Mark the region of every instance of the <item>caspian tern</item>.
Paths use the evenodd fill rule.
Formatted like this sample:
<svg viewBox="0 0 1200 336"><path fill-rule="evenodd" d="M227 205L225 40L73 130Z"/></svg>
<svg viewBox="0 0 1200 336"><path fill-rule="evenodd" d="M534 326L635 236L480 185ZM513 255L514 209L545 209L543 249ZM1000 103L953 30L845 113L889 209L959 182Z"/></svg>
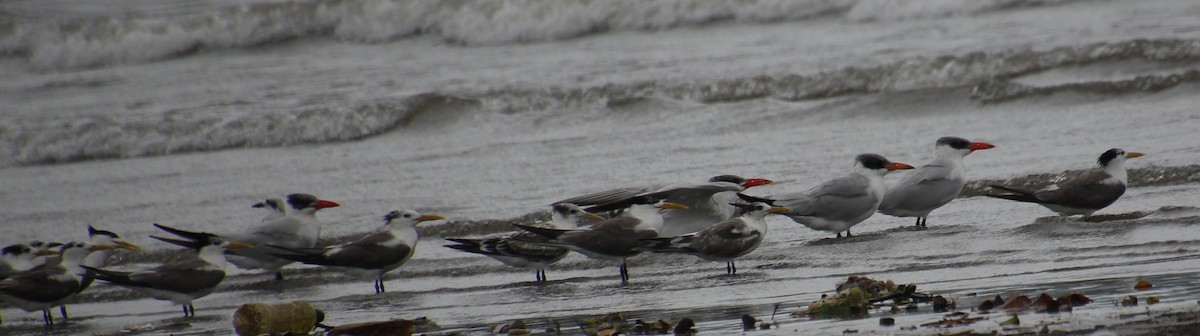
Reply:
<svg viewBox="0 0 1200 336"><path fill-rule="evenodd" d="M535 277L538 282L546 281L545 267L560 260L569 253L569 249L527 243L521 241L530 241L545 242L546 238L527 231L519 231L501 237L483 238L445 238L457 244L445 246L457 250L484 255L492 258L512 267L535 269ZM538 223L531 226L563 230L578 229L581 225L583 219L602 221L606 218L585 211L576 205L568 203L557 203L551 206L551 220L547 223Z"/></svg>
<svg viewBox="0 0 1200 336"><path fill-rule="evenodd" d="M763 202L792 209L792 211L784 214L796 222L815 230L834 231L839 239L844 230L847 237L852 236L848 229L875 214L887 190L882 177L891 171L913 169L910 165L890 161L882 156L874 154L861 154L856 157L852 174L827 181L805 192L781 194L768 198L762 198L737 194L748 202Z"/></svg>
<svg viewBox="0 0 1200 336"><path fill-rule="evenodd" d="M734 260L755 250L761 243L767 231L767 227L765 218L767 214L783 214L793 211L788 208L768 205L762 202L756 202L751 204L734 204L744 210L744 214L715 224L699 232L672 237L644 239L645 245L641 250L659 253L679 253L690 254L709 261L723 261L727 263L727 274L736 274L737 270Z"/></svg>
<svg viewBox="0 0 1200 336"><path fill-rule="evenodd" d="M239 242L229 242L215 235L209 235L204 239L193 239L191 248L198 250L197 258L168 263L148 270L125 272L101 269L85 266L85 268L95 273L97 279L118 286L144 292L157 299L170 301L183 306L184 317L195 316L194 307L192 301L212 293L225 277L226 260L225 255L226 250L250 248L252 246ZM159 237L150 236L159 239L168 239Z"/></svg>
<svg viewBox="0 0 1200 336"><path fill-rule="evenodd" d="M641 239L658 237L663 224L661 210L670 209L686 209L686 206L668 202L649 196L639 196L620 202L627 204L628 210L624 215L605 220L586 228L568 230L543 228L517 224L513 225L517 227L544 237L546 241L528 241L535 244L566 248L596 259L616 261L620 261L620 275L622 284L627 284L629 277L627 263L627 258L639 254L638 248Z"/></svg>
<svg viewBox="0 0 1200 336"><path fill-rule="evenodd" d="M963 158L975 151L989 149L996 146L982 142L973 142L957 137L942 137L936 141L934 149L934 159L925 165L908 174L898 183L889 187L878 211L883 214L899 217L917 217L916 227L926 227L928 217L930 212L947 204L959 195L965 184L965 169Z"/></svg>
<svg viewBox="0 0 1200 336"><path fill-rule="evenodd" d="M356 275L373 278L376 294L386 292L383 280L383 274L399 267L409 260L415 251L416 244L419 238L416 227L418 223L445 219L442 216L423 214L410 210L394 210L384 216L384 228L354 241L321 248L294 248L282 246L273 246L283 251L272 253L273 256L304 263L338 268Z"/></svg>
<svg viewBox="0 0 1200 336"><path fill-rule="evenodd" d="M1128 177L1125 164L1127 159L1146 155L1139 152L1127 152L1119 148L1113 148L1104 152L1097 161L1100 168L1069 179L1064 183L1050 185L1035 191L1031 191L991 184L992 188L1005 192L1004 194L990 194L986 196L991 197L1039 204L1063 216L1082 215L1085 220L1095 212L1112 204L1125 193Z"/></svg>
<svg viewBox="0 0 1200 336"><path fill-rule="evenodd" d="M227 251L229 262L243 269L266 269L274 272L276 281L284 279L280 269L294 261L277 257L270 253L283 252L274 246L303 249L315 247L320 235L321 226L315 214L318 210L340 206L338 203L320 199L310 194L290 194L286 199L291 208L286 215L280 216L281 206L270 207L271 199L263 203L258 203L254 207L265 208L269 211L261 225L240 233L220 235L223 239L250 244L253 248ZM193 240L206 238L207 233L199 233L163 226L159 227L175 235ZM164 240L178 245L189 246L187 242L175 240Z"/></svg>
<svg viewBox="0 0 1200 336"><path fill-rule="evenodd" d="M672 236L700 231L715 223L731 218L736 214L736 209L729 204L737 201L736 193L741 192L748 188L774 183L770 180L759 178L745 178L735 175L719 175L709 179L707 183L695 184L663 184L615 189L566 199L555 203L568 203L583 206L602 205L628 199L635 196L647 195L673 203L684 205L688 209L678 209L663 213L664 223L659 235ZM598 212L594 209L587 209L592 212Z"/></svg>

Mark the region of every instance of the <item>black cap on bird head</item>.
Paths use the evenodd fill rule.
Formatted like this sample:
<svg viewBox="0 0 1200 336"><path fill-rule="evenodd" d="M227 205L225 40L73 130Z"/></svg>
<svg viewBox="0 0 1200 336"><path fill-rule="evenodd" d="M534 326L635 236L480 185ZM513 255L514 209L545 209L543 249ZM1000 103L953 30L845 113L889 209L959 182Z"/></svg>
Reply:
<svg viewBox="0 0 1200 336"><path fill-rule="evenodd" d="M945 145L955 149L967 149L971 146L971 142L965 139L958 137L948 136L937 139L936 146Z"/></svg>
<svg viewBox="0 0 1200 336"><path fill-rule="evenodd" d="M725 175L720 175L710 178L708 182L728 182L736 184L742 184L748 181L746 179L736 175L727 174Z"/></svg>
<svg viewBox="0 0 1200 336"><path fill-rule="evenodd" d="M319 200L319 198L315 196L310 194L299 193L295 193L287 196L287 203L293 208L298 210L310 207L316 204Z"/></svg>
<svg viewBox="0 0 1200 336"><path fill-rule="evenodd" d="M14 244L6 247L0 250L0 254L7 255L19 255L33 253L32 248L27 245L23 244Z"/></svg>
<svg viewBox="0 0 1200 336"><path fill-rule="evenodd" d="M866 168L875 170L876 169L884 169L888 167L891 163L888 159L880 155L874 154L861 154L856 157L856 161L861 165Z"/></svg>
<svg viewBox="0 0 1200 336"><path fill-rule="evenodd" d="M1110 162L1118 157L1124 157L1126 153L1123 149L1117 148L1113 148L1106 151L1101 155L1099 157L1097 161L1100 166L1107 166Z"/></svg>

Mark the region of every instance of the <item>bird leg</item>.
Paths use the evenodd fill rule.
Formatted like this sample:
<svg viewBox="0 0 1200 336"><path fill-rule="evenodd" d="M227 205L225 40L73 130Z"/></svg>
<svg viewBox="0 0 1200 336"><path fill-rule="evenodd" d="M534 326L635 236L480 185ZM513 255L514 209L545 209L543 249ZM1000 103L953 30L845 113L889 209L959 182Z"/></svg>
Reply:
<svg viewBox="0 0 1200 336"><path fill-rule="evenodd" d="M61 307L60 305L60 311L62 315L64 320L68 320L69 319L68 314L67 307L66 305L62 305Z"/></svg>
<svg viewBox="0 0 1200 336"><path fill-rule="evenodd" d="M915 226L918 227L922 226L921 225L921 217L917 217L916 220Z"/></svg>
<svg viewBox="0 0 1200 336"><path fill-rule="evenodd" d="M285 280L281 271L276 271L275 274L275 281L280 281Z"/></svg>
<svg viewBox="0 0 1200 336"><path fill-rule="evenodd" d="M846 230L846 234L845 237L848 238L852 237L851 232L848 230Z"/></svg>
<svg viewBox="0 0 1200 336"><path fill-rule="evenodd" d="M623 261L621 265L620 266L620 273L622 284L624 285L628 283L629 276L626 261Z"/></svg>
<svg viewBox="0 0 1200 336"><path fill-rule="evenodd" d="M194 317L195 316L194 305L190 303L187 306L190 316Z"/></svg>
<svg viewBox="0 0 1200 336"><path fill-rule="evenodd" d="M734 261L728 261L727 264L727 274L735 274L737 273L737 269Z"/></svg>
<svg viewBox="0 0 1200 336"><path fill-rule="evenodd" d="M188 306L185 304L181 306L183 311L184 317L188 317Z"/></svg>
<svg viewBox="0 0 1200 336"><path fill-rule="evenodd" d="M48 307L47 309L43 309L43 311L44 325L48 327L54 325L52 315Z"/></svg>

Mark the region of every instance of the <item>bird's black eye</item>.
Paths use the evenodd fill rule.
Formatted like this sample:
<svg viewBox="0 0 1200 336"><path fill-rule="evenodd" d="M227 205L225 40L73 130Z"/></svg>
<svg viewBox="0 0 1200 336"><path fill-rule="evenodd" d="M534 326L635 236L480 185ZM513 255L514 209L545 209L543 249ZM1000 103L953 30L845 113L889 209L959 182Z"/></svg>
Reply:
<svg viewBox="0 0 1200 336"><path fill-rule="evenodd" d="M404 214L404 217L406 218L410 218L413 216L410 214Z"/></svg>
<svg viewBox="0 0 1200 336"><path fill-rule="evenodd" d="M574 214L578 214L581 212L578 210L572 210L571 213Z"/></svg>

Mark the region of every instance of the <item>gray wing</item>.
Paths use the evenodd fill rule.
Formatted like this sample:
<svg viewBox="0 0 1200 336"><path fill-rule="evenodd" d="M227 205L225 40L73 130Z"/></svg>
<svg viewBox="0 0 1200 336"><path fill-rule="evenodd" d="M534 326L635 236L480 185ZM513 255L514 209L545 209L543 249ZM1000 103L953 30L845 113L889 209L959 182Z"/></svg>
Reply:
<svg viewBox="0 0 1200 336"><path fill-rule="evenodd" d="M1118 183L1103 183L1113 177L1102 171L1092 171L1060 185L1058 189L1047 188L1034 193L1035 197L1045 203L1055 204L1071 208L1092 209L1100 209L1112 204L1124 193L1126 185Z"/></svg>
<svg viewBox="0 0 1200 336"><path fill-rule="evenodd" d="M673 187L669 187L665 190L653 193L653 195L665 198L667 201L684 205L693 208L710 207L711 201L714 194L727 191L738 192L744 190L740 186L732 183L724 182L714 182L701 184Z"/></svg>
<svg viewBox="0 0 1200 336"><path fill-rule="evenodd" d="M199 259L190 259L177 262L165 264L148 271L133 272L128 274L128 279L143 286L183 293L198 291L214 287L224 279L225 275L224 271Z"/></svg>
<svg viewBox="0 0 1200 336"><path fill-rule="evenodd" d="M856 174L830 180L803 193L786 194L775 197L777 205L794 209L788 216L796 216L819 217L829 219L840 220L852 218L859 216L875 207L877 200L867 192L868 180L862 176Z"/></svg>
<svg viewBox="0 0 1200 336"><path fill-rule="evenodd" d="M636 196L659 191L670 186L666 184L656 184L639 187L631 187L615 189L593 193L561 200L553 203L569 203L581 206L586 206L604 204L624 200Z"/></svg>
<svg viewBox="0 0 1200 336"><path fill-rule="evenodd" d="M738 218L734 218L716 224L698 233L688 246L706 256L719 259L731 259L742 255L756 248L763 238L763 233L749 228Z"/></svg>
<svg viewBox="0 0 1200 336"><path fill-rule="evenodd" d="M951 168L940 165L926 165L911 174L909 174L897 184L888 189L887 193L879 207L880 211L886 213L890 210L903 210L916 211L931 210L946 204L955 198L963 188L964 181L960 179L950 179Z"/></svg>
<svg viewBox="0 0 1200 336"><path fill-rule="evenodd" d="M635 231L634 228L641 220L629 217L617 217L595 224L592 228L584 230L571 230L561 235L558 240L583 249L597 253L615 256L631 256L640 253L636 248L640 245L639 239L653 238L657 237L657 232L651 230Z"/></svg>

